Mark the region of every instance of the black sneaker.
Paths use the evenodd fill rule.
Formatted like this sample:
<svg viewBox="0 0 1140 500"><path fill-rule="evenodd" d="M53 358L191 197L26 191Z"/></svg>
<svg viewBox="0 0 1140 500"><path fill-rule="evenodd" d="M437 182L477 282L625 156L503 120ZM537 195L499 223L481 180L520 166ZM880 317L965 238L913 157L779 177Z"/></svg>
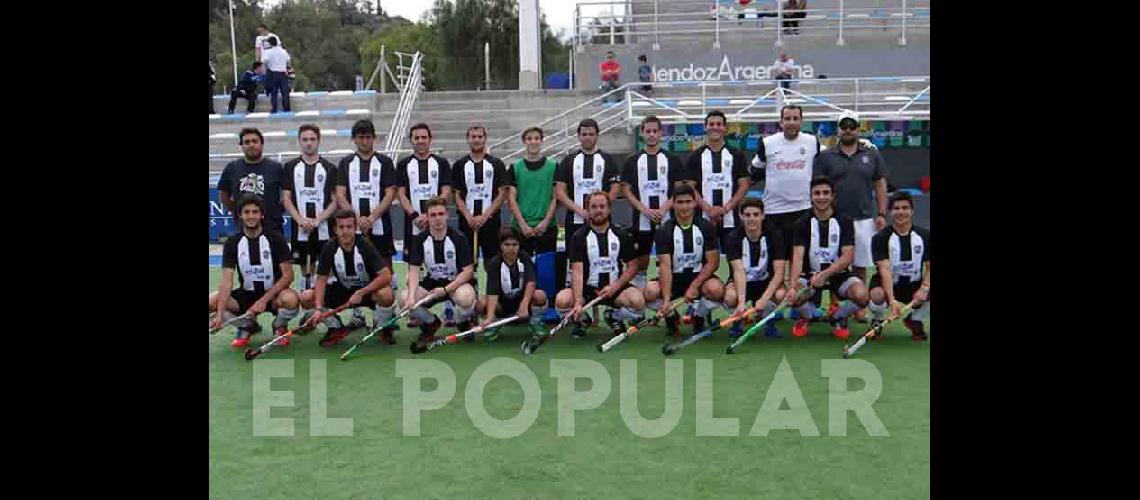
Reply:
<svg viewBox="0 0 1140 500"><path fill-rule="evenodd" d="M586 328L583 324L583 322L575 323L575 327L571 334L573 338L584 338L587 333Z"/></svg>
<svg viewBox="0 0 1140 500"><path fill-rule="evenodd" d="M712 323L711 317L711 313L710 313L703 317L693 315L691 324L692 324L693 333L700 332L704 330L706 325Z"/></svg>
<svg viewBox="0 0 1140 500"><path fill-rule="evenodd" d="M332 328L328 330L323 338L319 342L320 347L329 347L337 344L350 333L350 329L346 327Z"/></svg>
<svg viewBox="0 0 1140 500"><path fill-rule="evenodd" d="M625 332L627 329L627 325L622 321L618 320L613 317L613 311L609 310L604 314L606 324L610 327L612 336L615 336Z"/></svg>
<svg viewBox="0 0 1140 500"><path fill-rule="evenodd" d="M382 344L391 345L395 344L394 334L397 330L396 327L387 327L380 330L378 337L378 342Z"/></svg>
<svg viewBox="0 0 1140 500"><path fill-rule="evenodd" d="M879 318L871 318L870 323L870 331L880 327L884 322L884 320ZM884 333L882 330L879 330L877 334L870 338L870 340L879 340L883 337Z"/></svg>
<svg viewBox="0 0 1140 500"><path fill-rule="evenodd" d="M904 319L904 324L911 332L913 341L923 341L927 340L927 335L924 329L923 322L913 320L909 319Z"/></svg>
<svg viewBox="0 0 1140 500"><path fill-rule="evenodd" d="M367 321L363 316L353 315L351 320L344 326L351 332L363 328L367 326Z"/></svg>
<svg viewBox="0 0 1140 500"><path fill-rule="evenodd" d="M673 314L666 317L665 320L668 332L668 334L674 338L681 338L681 333L679 327L680 319L677 314Z"/></svg>
<svg viewBox="0 0 1140 500"><path fill-rule="evenodd" d="M456 323L456 329L457 333L465 332L471 329L475 326L471 320L466 320ZM475 335L468 335L463 339L467 342L473 342L475 339Z"/></svg>
<svg viewBox="0 0 1140 500"><path fill-rule="evenodd" d="M433 322L425 325L420 325L421 333L418 340L422 343L428 343L436 340L435 333L442 326L442 322L439 318L435 318Z"/></svg>

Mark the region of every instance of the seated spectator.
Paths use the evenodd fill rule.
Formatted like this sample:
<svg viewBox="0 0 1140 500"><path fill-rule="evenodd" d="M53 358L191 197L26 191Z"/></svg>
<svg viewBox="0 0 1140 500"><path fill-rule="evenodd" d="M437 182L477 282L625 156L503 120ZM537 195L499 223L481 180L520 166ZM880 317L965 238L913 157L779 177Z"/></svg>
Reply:
<svg viewBox="0 0 1140 500"><path fill-rule="evenodd" d="M647 56L643 54L639 56L638 60L640 64L638 68L638 77L640 82L653 82L653 74L652 67L647 64ZM649 96L653 96L653 86L649 84L641 85L641 90Z"/></svg>
<svg viewBox="0 0 1140 500"><path fill-rule="evenodd" d="M790 88L790 80L794 78L794 60L788 56L787 51L781 50L779 57L774 63L776 67L774 79L779 81L779 85L784 88Z"/></svg>
<svg viewBox="0 0 1140 500"><path fill-rule="evenodd" d="M233 114L238 98L244 98L248 100L247 113L252 113L255 108L258 95L257 86L264 82L265 68L264 63L260 62L254 62L250 70L245 71L242 76L237 87L231 93L228 108L228 113Z"/></svg>
<svg viewBox="0 0 1140 500"><path fill-rule="evenodd" d="M604 93L610 91L619 87L618 81L621 68L620 63L616 60L612 51L606 53L606 58L599 66L602 82L601 89ZM619 96L610 100L620 100Z"/></svg>
<svg viewBox="0 0 1140 500"><path fill-rule="evenodd" d="M784 4L783 22L784 34L800 34L799 27L800 21L797 19L802 19L806 17L806 12L807 4L806 0L787 0Z"/></svg>

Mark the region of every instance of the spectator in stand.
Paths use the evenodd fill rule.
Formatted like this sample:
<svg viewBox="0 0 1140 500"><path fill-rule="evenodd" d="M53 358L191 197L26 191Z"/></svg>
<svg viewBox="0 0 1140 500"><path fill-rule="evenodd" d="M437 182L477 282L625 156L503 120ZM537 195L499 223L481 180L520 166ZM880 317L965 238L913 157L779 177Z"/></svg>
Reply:
<svg viewBox="0 0 1140 500"><path fill-rule="evenodd" d="M264 82L265 66L261 61L252 63L251 69L244 72L237 87L231 92L228 108L228 114L233 114L238 98L242 98L247 99L248 103L246 113L252 113L255 108L258 96L257 85Z"/></svg>
<svg viewBox="0 0 1140 500"><path fill-rule="evenodd" d="M209 90L210 96L210 114L216 114L213 99L216 80L216 73L214 65L212 61L210 61L209 65L210 73Z"/></svg>
<svg viewBox="0 0 1140 500"><path fill-rule="evenodd" d="M602 84L601 88L604 93L617 88L621 67L620 63L616 60L612 51L606 53L606 59L599 65L599 69L601 76ZM620 100L619 96L616 100Z"/></svg>
<svg viewBox="0 0 1140 500"><path fill-rule="evenodd" d="M268 38L273 37L277 38L279 45L283 45L280 38L270 32L265 24L258 24L257 31L258 34L255 38L255 51L256 61L264 62L263 56L263 52L269 48Z"/></svg>
<svg viewBox="0 0 1140 500"><path fill-rule="evenodd" d="M290 90L288 74L290 69L289 64L290 56L284 49L280 47L276 38L271 36L268 40L270 48L264 51L263 57L267 72L266 85L269 92L271 105L271 113L278 113L278 94L281 93L282 109L286 112L290 112L290 103L289 98Z"/></svg>
<svg viewBox="0 0 1140 500"><path fill-rule="evenodd" d="M356 74L354 78L354 91L364 91L365 82L363 76L360 74Z"/></svg>
<svg viewBox="0 0 1140 500"><path fill-rule="evenodd" d="M640 64L638 68L638 77L640 82L653 82L653 71L651 66L647 62L647 56L643 54L638 57L638 60ZM641 85L641 89L649 96L653 96L653 86L649 84Z"/></svg>
<svg viewBox="0 0 1140 500"><path fill-rule="evenodd" d="M779 81L779 85L784 88L790 88L790 80L794 78L794 60L789 56L785 50L781 50L779 55L774 64L776 66L774 79Z"/></svg>
<svg viewBox="0 0 1140 500"><path fill-rule="evenodd" d="M806 0L787 0L783 6L783 24L784 34L800 34L799 27L800 21L797 19L802 19L806 17L806 12L807 4Z"/></svg>

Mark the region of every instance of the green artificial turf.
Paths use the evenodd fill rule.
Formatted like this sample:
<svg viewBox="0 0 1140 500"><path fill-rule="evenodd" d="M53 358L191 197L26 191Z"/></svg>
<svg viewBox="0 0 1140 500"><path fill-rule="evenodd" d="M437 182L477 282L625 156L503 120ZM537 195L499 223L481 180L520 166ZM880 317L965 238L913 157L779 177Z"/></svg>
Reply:
<svg viewBox="0 0 1140 500"><path fill-rule="evenodd" d="M229 346L233 328L209 337L210 495L216 498L602 498L684 498L713 497L914 499L930 495L930 343L914 343L900 323L887 326L887 339L866 345L852 360L841 360L842 342L832 337L826 324L814 323L807 338L790 339L790 320L779 324L785 338L773 340L758 335L731 356L723 354L728 339L722 331L674 355L683 368L682 414L678 426L661 438L635 436L622 419L619 393L635 388L642 418L658 419L665 410L665 358L660 352L665 326L647 328L604 355L594 345L609 337L606 327L594 327L586 339L572 339L566 330L532 356L524 357L517 346L528 332L523 325L506 328L498 342L451 345L417 356L407 350L419 329L402 329L392 347L369 342L346 362L337 357L363 334L355 333L334 348L319 348L320 332L295 338L291 346L273 349L250 363ZM473 424L465 405L468 380L478 366L499 356L519 361L538 377L541 405L536 423L517 437L503 439L487 436ZM821 360L870 363L882 376L882 393L872 407L890 436L872 437L852 412L848 412L846 436L831 435L827 378L821 376ZM456 396L441 409L422 412L420 437L403 435L404 380L396 376L396 359L441 361L455 372ZM575 436L558 436L558 383L551 373L551 360L591 360L601 364L612 380L610 394L596 409L575 412ZM762 437L749 435L779 364L786 359L820 436L801 436L799 431L777 429ZM273 407L271 418L293 418L292 437L257 436L254 432L254 369L292 365L293 378L272 378L271 391L293 391L293 406ZM352 418L352 437L310 435L310 360L325 362L328 418ZM712 360L713 416L739 419L738 437L697 436L697 360ZM495 419L513 418L523 406L523 391L513 379L497 376L486 385L482 404ZM622 359L636 361L637 387L620 388ZM210 267L210 290L216 290L221 270ZM268 342L268 333L254 335L251 347ZM852 339L868 326L851 321ZM589 391L591 382L578 379L574 388ZM435 390L436 382L424 380L423 391ZM854 379L848 389L859 390L864 383ZM267 314L260 319L267 332L271 319ZM403 281L403 265L397 262L398 281ZM455 331L444 327L439 336Z"/></svg>

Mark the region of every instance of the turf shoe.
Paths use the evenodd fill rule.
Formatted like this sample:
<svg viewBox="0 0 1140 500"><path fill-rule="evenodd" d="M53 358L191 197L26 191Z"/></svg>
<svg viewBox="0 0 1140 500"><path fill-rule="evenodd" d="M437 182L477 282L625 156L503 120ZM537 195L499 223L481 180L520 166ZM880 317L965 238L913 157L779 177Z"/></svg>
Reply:
<svg viewBox="0 0 1140 500"><path fill-rule="evenodd" d="M329 329L319 343L320 347L330 347L337 344L344 338L348 336L351 331L349 327L341 326L343 327Z"/></svg>
<svg viewBox="0 0 1140 500"><path fill-rule="evenodd" d="M741 322L735 322L730 328L728 332L729 339L734 339L738 338L743 335L744 331Z"/></svg>
<svg viewBox="0 0 1140 500"><path fill-rule="evenodd" d="M870 329L873 330L877 328L884 323L884 320L879 318L872 318L870 322ZM870 338L870 340L879 340L883 337L885 332L880 330L877 334Z"/></svg>
<svg viewBox="0 0 1140 500"><path fill-rule="evenodd" d="M494 327L484 331L482 336L485 342L494 342L498 339L500 335L500 331L501 327ZM532 328L532 334L534 334L536 330Z"/></svg>
<svg viewBox="0 0 1140 500"><path fill-rule="evenodd" d="M425 325L420 325L421 332L419 336L419 341L422 343L429 343L437 339L434 334L442 326L442 322L439 318L435 318L433 322Z"/></svg>
<svg viewBox="0 0 1140 500"><path fill-rule="evenodd" d="M457 333L465 332L475 327L471 320L465 320L460 322L456 323L456 329ZM473 342L475 339L475 335L469 335L465 337L465 341L469 342Z"/></svg>
<svg viewBox="0 0 1140 500"><path fill-rule="evenodd" d="M919 341L923 341L927 340L927 335L924 329L924 324L920 321L916 321L908 318L904 320L904 324L911 332L912 336L912 340Z"/></svg>
<svg viewBox="0 0 1140 500"><path fill-rule="evenodd" d="M776 319L771 320L764 326L763 330L765 337L770 338L780 338L781 335L776 324Z"/></svg>
<svg viewBox="0 0 1140 500"><path fill-rule="evenodd" d="M833 329L832 333L836 337L840 339L844 340L848 339L849 335L849 331L847 326L848 322L847 318L842 318L844 319L832 320L831 322Z"/></svg>
<svg viewBox="0 0 1140 500"><path fill-rule="evenodd" d="M231 343L231 347L239 348L247 346L250 338L252 334L248 331L243 329L238 329L235 335L235 337Z"/></svg>
<svg viewBox="0 0 1140 500"><path fill-rule="evenodd" d="M394 334L397 329L393 325L388 327L382 328L378 335L378 342L381 344L392 345L396 343L396 341L394 338Z"/></svg>
<svg viewBox="0 0 1140 500"><path fill-rule="evenodd" d="M275 328L274 329L274 336L279 339L276 341L276 345L284 347L289 345L290 341L289 336L285 336L289 330L284 324Z"/></svg>
<svg viewBox="0 0 1140 500"><path fill-rule="evenodd" d="M628 326L622 321L618 320L613 317L613 309L609 309L604 314L606 324L610 327L612 336L615 336L625 332Z"/></svg>
<svg viewBox="0 0 1140 500"><path fill-rule="evenodd" d="M678 315L675 313L665 318L668 334L674 338L681 339L681 334L679 325L680 319Z"/></svg>
<svg viewBox="0 0 1140 500"><path fill-rule="evenodd" d="M808 331L808 326L811 320L802 319L798 319L795 324L792 331L792 335L795 337L803 337L807 335Z"/></svg>

